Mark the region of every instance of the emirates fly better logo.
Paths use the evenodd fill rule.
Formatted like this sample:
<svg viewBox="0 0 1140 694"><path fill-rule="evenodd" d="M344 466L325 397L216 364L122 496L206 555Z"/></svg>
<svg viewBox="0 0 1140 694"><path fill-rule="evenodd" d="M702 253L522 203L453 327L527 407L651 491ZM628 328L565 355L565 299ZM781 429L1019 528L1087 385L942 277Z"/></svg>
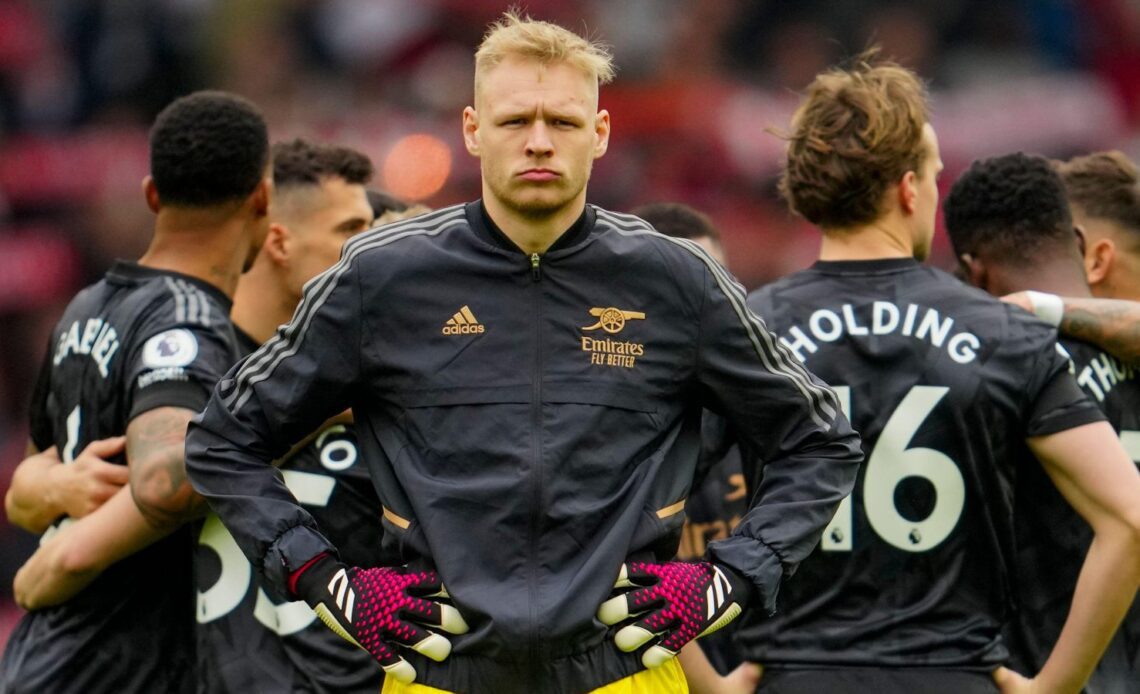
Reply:
<svg viewBox="0 0 1140 694"><path fill-rule="evenodd" d="M630 341L612 339L608 337L600 338L589 336L581 336L581 350L590 353L590 364L611 367L633 368L636 364L636 358L644 355L644 344ZM624 329L628 321L637 320L645 320L645 312L618 309L613 307L596 307L589 309L589 314L597 319L596 323L580 328L586 333L600 329L611 335L616 335Z"/></svg>

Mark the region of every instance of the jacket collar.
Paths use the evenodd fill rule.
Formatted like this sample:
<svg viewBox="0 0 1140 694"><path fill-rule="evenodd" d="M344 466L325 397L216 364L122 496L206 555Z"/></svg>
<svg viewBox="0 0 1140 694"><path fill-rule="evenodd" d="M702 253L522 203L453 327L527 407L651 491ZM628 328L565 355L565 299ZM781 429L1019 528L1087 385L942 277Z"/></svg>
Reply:
<svg viewBox="0 0 1140 694"><path fill-rule="evenodd" d="M481 199L465 205L465 215L468 222L477 235L490 244L508 251L522 253L521 249L495 224L488 214ZM596 220L596 214L592 206L586 205L584 211L574 223L547 249L547 253L564 249L577 245L586 239L593 228Z"/></svg>

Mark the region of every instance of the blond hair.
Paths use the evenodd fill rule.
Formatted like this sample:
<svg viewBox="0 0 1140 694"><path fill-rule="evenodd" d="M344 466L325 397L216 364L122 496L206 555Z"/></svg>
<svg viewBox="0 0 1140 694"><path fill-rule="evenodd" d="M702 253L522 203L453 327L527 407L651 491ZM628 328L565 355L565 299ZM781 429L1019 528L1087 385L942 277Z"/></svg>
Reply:
<svg viewBox="0 0 1140 694"><path fill-rule="evenodd" d="M915 73L895 63L879 59L875 48L861 54L850 69L834 68L819 74L810 86L806 98L794 114L788 144L786 164L778 188L792 210L820 227L849 227L872 222L879 216L886 191L908 171L919 173L926 153L922 132L929 119L926 88Z"/></svg>
<svg viewBox="0 0 1140 694"><path fill-rule="evenodd" d="M508 57L519 57L537 60L543 64L566 63L597 79L598 85L610 83L615 75L613 60L608 48L602 44L592 41L553 23L533 20L528 16L521 16L515 9L508 11L497 21L490 25L475 55L475 90L479 91L480 77Z"/></svg>

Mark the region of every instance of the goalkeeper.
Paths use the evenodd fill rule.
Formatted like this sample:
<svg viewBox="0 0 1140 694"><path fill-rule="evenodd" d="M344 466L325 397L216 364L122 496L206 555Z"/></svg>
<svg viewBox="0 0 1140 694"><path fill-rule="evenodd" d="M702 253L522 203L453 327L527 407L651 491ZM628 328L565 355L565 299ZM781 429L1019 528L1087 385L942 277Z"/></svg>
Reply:
<svg viewBox="0 0 1140 694"><path fill-rule="evenodd" d="M743 609L771 612L781 583L812 548L856 477L860 445L829 388L804 370L745 307L742 287L692 242L664 237L639 219L585 204L590 165L607 150L611 117L598 107L598 88L614 71L604 50L561 27L508 14L490 29L476 55L474 104L463 113L464 145L481 163L482 199L377 229L347 243L339 264L310 282L292 322L223 379L187 437L187 465L194 487L204 495L279 598L307 600L329 626L371 652L387 673L386 693L425 691L424 686L459 692L685 692L684 676L673 655L688 641L730 621ZM350 407L355 412L360 448L382 501L386 548L399 553L401 567L347 567L269 464L326 417ZM766 467L752 506L734 536L710 546L705 562L673 563L697 457L701 411L704 406L727 416Z"/></svg>

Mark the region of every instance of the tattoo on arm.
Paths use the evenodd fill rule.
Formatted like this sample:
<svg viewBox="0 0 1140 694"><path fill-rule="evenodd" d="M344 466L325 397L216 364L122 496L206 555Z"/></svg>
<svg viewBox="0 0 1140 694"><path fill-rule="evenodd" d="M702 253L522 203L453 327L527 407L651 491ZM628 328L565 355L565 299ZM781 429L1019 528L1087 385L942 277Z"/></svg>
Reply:
<svg viewBox="0 0 1140 694"><path fill-rule="evenodd" d="M1125 362L1140 363L1140 303L1118 300L1082 300L1065 299L1065 310L1060 327L1063 334L1097 345Z"/></svg>
<svg viewBox="0 0 1140 694"><path fill-rule="evenodd" d="M205 510L205 502L192 488L186 476L184 453L187 426L194 413L185 408L165 407L149 411L132 420L127 429L127 454L130 470L130 483L135 503L149 524L157 529L173 528L199 515Z"/></svg>

